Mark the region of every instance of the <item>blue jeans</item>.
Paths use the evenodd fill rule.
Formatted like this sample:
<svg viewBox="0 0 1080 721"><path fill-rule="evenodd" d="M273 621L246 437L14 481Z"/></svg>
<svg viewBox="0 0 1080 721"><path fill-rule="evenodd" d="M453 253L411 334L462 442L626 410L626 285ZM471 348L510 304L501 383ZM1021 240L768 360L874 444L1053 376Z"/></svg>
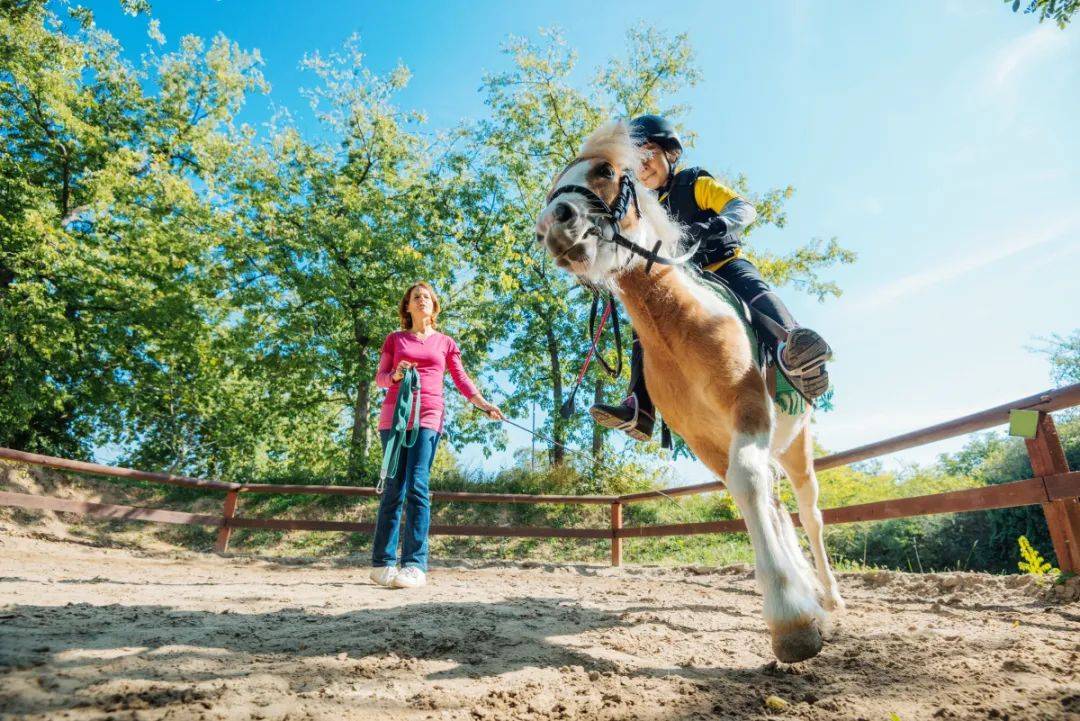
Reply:
<svg viewBox="0 0 1080 721"><path fill-rule="evenodd" d="M411 448L402 448L397 471L394 477L387 480L380 502L373 544L372 565L378 567L397 565L397 552L401 522L401 509L405 505L405 521L401 565L417 567L426 572L428 565L428 533L430 522L429 474L441 433L421 427L415 444ZM380 431L382 445L384 450L391 431Z"/></svg>

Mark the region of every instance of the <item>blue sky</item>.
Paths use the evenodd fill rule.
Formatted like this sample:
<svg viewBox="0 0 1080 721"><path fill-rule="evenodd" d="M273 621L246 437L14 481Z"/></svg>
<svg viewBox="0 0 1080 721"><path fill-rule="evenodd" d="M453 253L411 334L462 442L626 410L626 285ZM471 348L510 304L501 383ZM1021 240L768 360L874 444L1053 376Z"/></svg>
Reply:
<svg viewBox="0 0 1080 721"><path fill-rule="evenodd" d="M1080 328L1077 273L1080 266L1080 139L1074 128L1080 113L1080 28L1059 30L991 0L893 3L764 2L760 3L657 2L285 2L157 0L153 10L172 49L183 34L225 34L243 47L260 49L273 93L250 104L244 119L258 123L270 116L269 100L305 115L299 88L314 81L297 68L305 52L334 50L354 31L361 35L369 66L382 72L403 61L415 75L399 104L426 111L434 129L481 117L485 112L478 89L483 73L507 67L498 47L509 34L533 36L540 26L560 25L587 69L619 50L626 28L642 20L689 35L705 80L676 100L692 107L684 123L699 134L688 161L719 174L743 172L758 190L794 184L786 229L764 229L753 237L760 247L781 252L814 237L833 237L860 254L857 264L831 273L845 295L822 304L793 290L783 293L800 321L823 332L838 353L831 370L836 386L836 411L818 416L817 431L820 443L836 451L1029 395L1050 386L1048 362L1030 350L1044 336ZM133 57L147 48L146 19L122 16L117 0L87 3ZM949 441L890 457L891 464L930 460L963 442ZM677 475L688 482L708 479L704 468L681 461ZM468 463L484 462L470 450ZM485 463L507 463L506 454Z"/></svg>

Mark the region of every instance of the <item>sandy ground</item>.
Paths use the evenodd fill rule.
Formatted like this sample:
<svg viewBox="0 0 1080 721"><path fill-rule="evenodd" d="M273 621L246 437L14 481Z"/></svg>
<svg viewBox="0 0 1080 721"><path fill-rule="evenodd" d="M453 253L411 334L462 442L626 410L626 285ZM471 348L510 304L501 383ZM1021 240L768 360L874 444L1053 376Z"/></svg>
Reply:
<svg viewBox="0 0 1080 721"><path fill-rule="evenodd" d="M773 663L749 568L625 568L529 564L434 567L426 589L398 591L372 586L360 559L289 562L180 553L141 552L6 534L0 536L0 716L6 719L720 719L1080 719L1080 602L1045 601L1026 579L964 574L915 575L886 572L845 574L840 582L848 604L820 657L792 667Z"/></svg>

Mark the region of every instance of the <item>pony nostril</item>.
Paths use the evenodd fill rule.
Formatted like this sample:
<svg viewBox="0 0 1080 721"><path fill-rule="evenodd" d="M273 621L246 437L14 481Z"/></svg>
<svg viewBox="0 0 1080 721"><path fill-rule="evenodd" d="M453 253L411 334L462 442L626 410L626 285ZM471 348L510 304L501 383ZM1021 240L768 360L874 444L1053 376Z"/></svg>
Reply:
<svg viewBox="0 0 1080 721"><path fill-rule="evenodd" d="M580 243L578 243L566 251L563 255L573 261L578 262L586 260L588 256L587 251L584 245Z"/></svg>
<svg viewBox="0 0 1080 721"><path fill-rule="evenodd" d="M554 207L554 216L557 221L561 223L565 223L571 220L576 214L573 206L568 203L560 202Z"/></svg>

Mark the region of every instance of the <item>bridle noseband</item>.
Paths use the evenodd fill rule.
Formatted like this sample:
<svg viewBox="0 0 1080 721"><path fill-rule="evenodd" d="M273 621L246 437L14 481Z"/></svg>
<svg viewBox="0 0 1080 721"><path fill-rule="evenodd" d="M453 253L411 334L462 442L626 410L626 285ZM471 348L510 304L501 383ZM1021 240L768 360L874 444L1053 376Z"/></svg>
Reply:
<svg viewBox="0 0 1080 721"><path fill-rule="evenodd" d="M657 254L663 242L658 240L652 250L643 247L625 237L620 231L620 223L632 207L639 220L641 216L632 170L624 170L619 183L619 191L613 204L609 206L599 195L586 186L571 184L561 186L552 191L547 198L547 205L563 194L574 193L583 196L589 208L588 219L592 226L587 233L595 236L600 240L613 243L647 260L645 271L647 274L654 263L672 266L684 263L693 257L700 243L696 243L685 253L675 258L668 258Z"/></svg>

